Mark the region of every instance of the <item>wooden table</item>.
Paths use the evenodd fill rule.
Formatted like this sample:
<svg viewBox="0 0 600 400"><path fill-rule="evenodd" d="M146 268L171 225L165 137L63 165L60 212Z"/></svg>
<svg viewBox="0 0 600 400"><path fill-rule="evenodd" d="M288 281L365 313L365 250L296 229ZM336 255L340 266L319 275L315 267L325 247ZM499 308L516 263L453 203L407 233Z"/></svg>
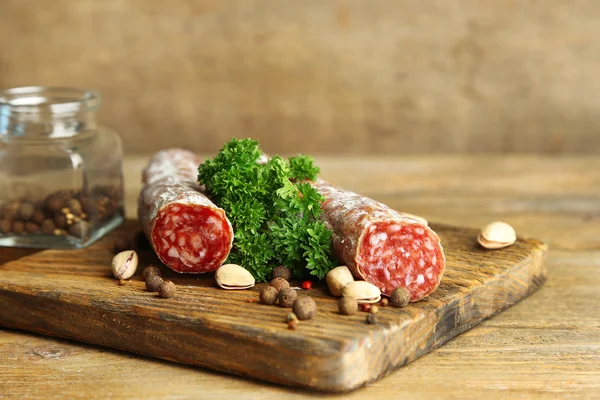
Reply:
<svg viewBox="0 0 600 400"><path fill-rule="evenodd" d="M548 282L541 290L516 306L458 337L436 350L366 388L339 397L350 399L401 398L405 399L472 398L592 398L600 395L600 159L596 157L556 158L522 156L437 156L385 158L318 158L323 177L349 189L358 191L380 200L395 208L421 215L432 221L475 227L479 227L494 220L503 220L514 226L520 235L541 238L550 245ZM0 398L200 398L313 398L313 394L100 348L14 331L0 330ZM136 198L139 188L139 172L147 157L129 157L125 164L127 215L134 218ZM0 262L7 261L6 251L0 250Z"/></svg>

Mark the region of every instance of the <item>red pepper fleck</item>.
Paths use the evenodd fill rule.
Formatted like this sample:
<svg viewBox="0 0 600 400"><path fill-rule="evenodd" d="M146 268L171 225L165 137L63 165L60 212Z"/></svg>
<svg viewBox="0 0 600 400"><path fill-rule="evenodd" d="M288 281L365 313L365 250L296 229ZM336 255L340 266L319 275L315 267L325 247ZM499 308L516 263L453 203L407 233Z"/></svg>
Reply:
<svg viewBox="0 0 600 400"><path fill-rule="evenodd" d="M371 308L371 304L366 303L362 303L361 306L362 311L367 312L369 312Z"/></svg>
<svg viewBox="0 0 600 400"><path fill-rule="evenodd" d="M308 290L312 288L312 282L308 280L302 283L302 287L303 289Z"/></svg>
<svg viewBox="0 0 600 400"><path fill-rule="evenodd" d="M250 303L254 303L258 301L256 299L246 298L246 302Z"/></svg>

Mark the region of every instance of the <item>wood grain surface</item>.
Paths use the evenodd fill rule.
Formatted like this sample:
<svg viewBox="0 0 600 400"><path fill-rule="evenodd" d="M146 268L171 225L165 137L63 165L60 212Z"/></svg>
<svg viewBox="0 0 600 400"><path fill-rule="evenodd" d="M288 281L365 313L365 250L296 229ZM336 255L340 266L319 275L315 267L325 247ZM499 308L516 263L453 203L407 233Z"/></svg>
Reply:
<svg viewBox="0 0 600 400"><path fill-rule="evenodd" d="M127 152L151 152L173 144L201 152L215 152L230 136L259 138L267 151L350 154L435 152L480 153L491 152L598 153L600 149L596 112L600 107L600 82L596 76L600 61L600 3L596 0L444 0L430 1L408 0L305 0L301 1L261 0L1 0L0 9L0 87L31 85L64 85L95 88L105 97L99 119L122 134Z"/></svg>
<svg viewBox="0 0 600 400"><path fill-rule="evenodd" d="M391 398L416 399L594 399L600 391L600 329L598 314L600 299L600 159L592 157L481 156L442 157L318 158L325 178L434 221L477 228L493 220L503 220L514 226L521 236L540 238L549 245L547 283L529 298L457 337L435 350L382 379L354 392L332 397L353 400ZM119 399L142 398L155 399L212 398L310 399L316 397L310 393L106 349L12 330L0 331L0 394L5 398L44 398L69 399L112 398ZM139 172L147 156L126 159L127 215L135 217L135 198L140 187ZM0 250L0 261L8 261L9 255Z"/></svg>
<svg viewBox="0 0 600 400"><path fill-rule="evenodd" d="M303 321L296 330L289 330L284 322L289 309L247 302L256 299L262 284L246 291L227 291L217 288L212 273L200 276L175 274L162 265L164 277L175 282L179 290L173 299L161 299L145 290L141 268L129 285L119 286L109 270L115 239L121 238L133 239L140 228L136 220L129 222L92 247L76 251L48 250L0 266L0 324L6 327L77 340L178 362L200 366L277 383L326 391L348 391L373 381L439 346L455 336L516 303L540 287L548 278L545 261L547 246L538 241L521 239L508 248L492 251L485 250L476 244L477 230L445 226L431 226L439 234L445 249L447 262L446 271L439 287L432 295L401 310L390 307L381 308L375 325L365 324L366 312L349 317L340 315L337 310L337 299L329 295L325 284L315 284L312 290L299 293L315 298L318 314L310 321ZM151 251L140 253L142 265L160 265L159 261Z"/></svg>

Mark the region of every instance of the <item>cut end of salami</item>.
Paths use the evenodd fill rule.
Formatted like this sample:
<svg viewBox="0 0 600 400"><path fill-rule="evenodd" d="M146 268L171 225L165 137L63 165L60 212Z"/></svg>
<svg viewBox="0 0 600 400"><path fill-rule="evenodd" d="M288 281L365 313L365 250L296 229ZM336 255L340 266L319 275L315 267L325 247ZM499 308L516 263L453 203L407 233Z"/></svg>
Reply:
<svg viewBox="0 0 600 400"><path fill-rule="evenodd" d="M175 203L165 207L159 211L151 233L155 251L161 261L177 272L188 273L202 273L215 270L222 264L228 255L233 238L232 231L228 221L225 217L223 209Z"/></svg>
<svg viewBox="0 0 600 400"><path fill-rule="evenodd" d="M425 297L434 291L440 283L445 265L443 250L439 244L439 237L425 225L400 223L392 220L388 221L375 222L368 228L360 241L356 264L363 279L379 287L383 294L390 295L398 287L406 288L410 293L411 301L417 301Z"/></svg>

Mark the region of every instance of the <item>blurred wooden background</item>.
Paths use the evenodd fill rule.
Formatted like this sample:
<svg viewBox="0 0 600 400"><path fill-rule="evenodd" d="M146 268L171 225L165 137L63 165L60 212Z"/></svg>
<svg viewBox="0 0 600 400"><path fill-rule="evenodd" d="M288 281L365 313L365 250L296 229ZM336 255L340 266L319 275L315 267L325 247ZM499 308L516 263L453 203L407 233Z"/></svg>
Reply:
<svg viewBox="0 0 600 400"><path fill-rule="evenodd" d="M371 0L237 0L0 0L0 86L67 85L95 88L105 97L100 120L121 132L128 153L150 152L166 146L182 146L201 152L216 151L229 137L257 137L268 152L361 153L467 153L478 152L595 153L600 152L600 1L594 0Z"/></svg>

